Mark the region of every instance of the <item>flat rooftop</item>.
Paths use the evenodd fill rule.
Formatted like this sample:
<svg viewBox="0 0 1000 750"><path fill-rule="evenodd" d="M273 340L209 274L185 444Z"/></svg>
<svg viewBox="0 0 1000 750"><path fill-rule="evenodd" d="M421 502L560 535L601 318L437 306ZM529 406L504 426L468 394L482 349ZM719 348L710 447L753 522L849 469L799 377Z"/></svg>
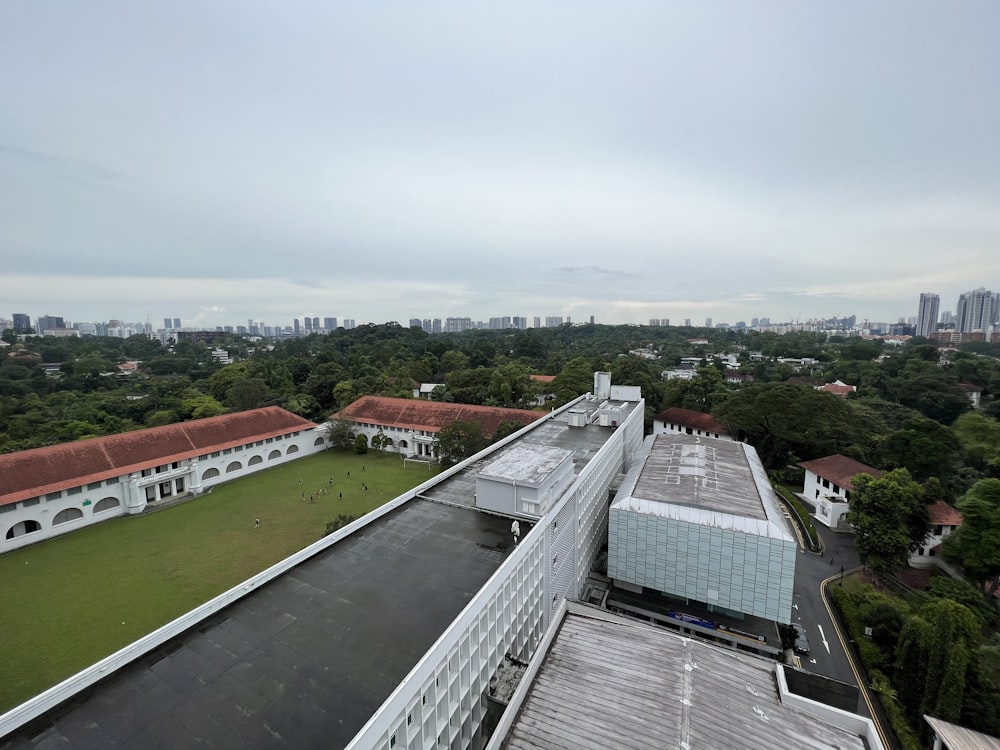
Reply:
<svg viewBox="0 0 1000 750"><path fill-rule="evenodd" d="M631 473L612 506L642 513L777 538L794 540L794 533L771 486L764 469L751 446L733 441L668 433L646 438L644 445L647 453L635 475Z"/></svg>
<svg viewBox="0 0 1000 750"><path fill-rule="evenodd" d="M868 747L863 736L784 703L777 687L774 661L713 646L602 612L596 615L567 612L502 746L511 750L548 750L552 748L577 748L581 750L668 748L735 748L769 750L774 748L864 750Z"/></svg>
<svg viewBox="0 0 1000 750"><path fill-rule="evenodd" d="M512 543L508 519L461 508L414 499L342 540L28 725L0 742L0 748L117 747L144 750L204 745L215 747L342 747L350 741L501 564Z"/></svg>
<svg viewBox="0 0 1000 750"><path fill-rule="evenodd" d="M520 443L516 443L499 451L498 455L480 468L479 472L481 476L536 486L540 484L568 457L572 455L572 451L562 448Z"/></svg>
<svg viewBox="0 0 1000 750"><path fill-rule="evenodd" d="M592 460L617 428L590 424L580 427L570 427L564 413L557 418L550 418L534 423L530 431L513 444L532 451L537 448L558 449L573 452L574 473L579 474L588 463ZM421 497L444 503L474 508L476 489L476 476L487 468L499 453L493 453L482 460L469 465L461 472L439 482L422 493ZM575 406L573 410L584 411L591 418L597 411L600 405L597 401L584 401ZM636 402L622 403L628 414L637 406Z"/></svg>

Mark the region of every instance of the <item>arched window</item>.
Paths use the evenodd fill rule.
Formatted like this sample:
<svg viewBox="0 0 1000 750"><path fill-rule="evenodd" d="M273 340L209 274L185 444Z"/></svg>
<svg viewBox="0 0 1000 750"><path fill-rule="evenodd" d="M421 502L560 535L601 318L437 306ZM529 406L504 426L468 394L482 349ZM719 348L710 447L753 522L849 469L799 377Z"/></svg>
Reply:
<svg viewBox="0 0 1000 750"><path fill-rule="evenodd" d="M286 455L298 452L299 451L299 447L298 446L293 444L294 445L290 445L286 451Z"/></svg>
<svg viewBox="0 0 1000 750"><path fill-rule="evenodd" d="M230 473L241 470L243 468L241 463L238 461L234 461L229 464L226 468L226 473Z"/></svg>
<svg viewBox="0 0 1000 750"><path fill-rule="evenodd" d="M41 531L41 526L38 521L30 520L19 522L9 529L5 538L9 540L17 537L36 532Z"/></svg>
<svg viewBox="0 0 1000 750"><path fill-rule="evenodd" d="M316 446L324 445L325 441L323 437L317 437L314 441L313 445Z"/></svg>
<svg viewBox="0 0 1000 750"><path fill-rule="evenodd" d="M93 513L101 512L119 507L120 503L117 498L108 496L97 502L93 509Z"/></svg>
<svg viewBox="0 0 1000 750"><path fill-rule="evenodd" d="M406 449L408 448L408 444L406 440L401 439L398 444L401 451Z"/></svg>
<svg viewBox="0 0 1000 750"><path fill-rule="evenodd" d="M56 525L79 519L83 517L83 512L77 508L67 508L56 514L51 525Z"/></svg>
<svg viewBox="0 0 1000 750"><path fill-rule="evenodd" d="M248 466L252 466L263 462L263 458L259 455L255 455L250 458L248 462Z"/></svg>
<svg viewBox="0 0 1000 750"><path fill-rule="evenodd" d="M272 460L278 458L282 455L280 451L276 449L271 451L268 456L268 460Z"/></svg>
<svg viewBox="0 0 1000 750"><path fill-rule="evenodd" d="M220 471L216 468L210 468L204 472L202 476L202 480L214 478L220 476Z"/></svg>

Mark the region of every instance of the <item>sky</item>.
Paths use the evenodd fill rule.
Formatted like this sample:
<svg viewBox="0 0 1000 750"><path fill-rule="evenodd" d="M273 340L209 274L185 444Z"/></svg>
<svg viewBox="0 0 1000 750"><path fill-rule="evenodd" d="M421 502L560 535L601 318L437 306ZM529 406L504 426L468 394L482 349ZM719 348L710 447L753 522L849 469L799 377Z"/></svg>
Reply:
<svg viewBox="0 0 1000 750"><path fill-rule="evenodd" d="M604 323L646 323L650 318L734 323L762 316L777 321L852 315L879 322L915 315L920 292L940 293L942 310L953 310L960 292L982 286L1000 292L1000 2L906 0L654 2L355 2L34 1L0 3L0 318L15 312L58 315L74 321L182 319L184 326L240 324L249 319L282 326L304 316L354 318L358 323L445 317L561 316Z"/></svg>

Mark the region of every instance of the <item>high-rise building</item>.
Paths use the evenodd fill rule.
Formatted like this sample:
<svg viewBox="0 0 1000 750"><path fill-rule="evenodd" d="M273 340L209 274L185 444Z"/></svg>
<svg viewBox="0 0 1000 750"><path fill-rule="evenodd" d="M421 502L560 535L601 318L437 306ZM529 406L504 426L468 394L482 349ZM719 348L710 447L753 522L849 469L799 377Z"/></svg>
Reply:
<svg viewBox="0 0 1000 750"><path fill-rule="evenodd" d="M175 329L179 329L182 327L181 324L181 320L179 317L175 317L174 319L173 317L173 328Z"/></svg>
<svg viewBox="0 0 1000 750"><path fill-rule="evenodd" d="M355 328L356 324L355 319L349 319L345 318L343 321L343 327L347 330L351 330Z"/></svg>
<svg viewBox="0 0 1000 750"><path fill-rule="evenodd" d="M337 317L324 317L324 328L328 331L335 331L338 326Z"/></svg>
<svg viewBox="0 0 1000 750"><path fill-rule="evenodd" d="M442 319L433 319L432 324L432 328L431 333L442 333Z"/></svg>
<svg viewBox="0 0 1000 750"><path fill-rule="evenodd" d="M296 336L300 334L300 322L298 318L294 318L293 321L293 332Z"/></svg>
<svg viewBox="0 0 1000 750"><path fill-rule="evenodd" d="M66 328L64 318L60 316L52 316L45 315L37 317L37 332L42 335L46 330L55 329L61 329Z"/></svg>
<svg viewBox="0 0 1000 750"><path fill-rule="evenodd" d="M452 318L450 317L445 319L445 332L450 333L459 332L472 329L473 325L471 318Z"/></svg>
<svg viewBox="0 0 1000 750"><path fill-rule="evenodd" d="M563 316L547 316L545 319L545 327L557 327L563 325Z"/></svg>
<svg viewBox="0 0 1000 750"><path fill-rule="evenodd" d="M512 327L519 330L523 330L527 328L527 318L522 316L513 316L512 321Z"/></svg>
<svg viewBox="0 0 1000 750"><path fill-rule="evenodd" d="M541 317L539 316L534 316L533 323L534 321L534 328L540 328L541 326L540 321L541 323Z"/></svg>
<svg viewBox="0 0 1000 750"><path fill-rule="evenodd" d="M713 321L712 317L706 317L705 323L705 327L710 329L713 325Z"/></svg>
<svg viewBox="0 0 1000 750"><path fill-rule="evenodd" d="M172 329L173 327L171 318L164 318L164 329Z"/></svg>
<svg viewBox="0 0 1000 750"><path fill-rule="evenodd" d="M938 294L928 293L921 293L919 297L918 311L915 328L915 335L925 337L935 330L937 327L940 298Z"/></svg>
<svg viewBox="0 0 1000 750"><path fill-rule="evenodd" d="M409 321L409 328L422 328L422 323L421 319L417 318L410 318Z"/></svg>
<svg viewBox="0 0 1000 750"><path fill-rule="evenodd" d="M318 331L320 328L320 321L319 317L314 316L312 319L312 327L314 331Z"/></svg>
<svg viewBox="0 0 1000 750"><path fill-rule="evenodd" d="M691 325L691 319L689 318L685 318L684 321L684 325L688 327L692 326Z"/></svg>
<svg viewBox="0 0 1000 750"><path fill-rule="evenodd" d="M994 319L993 311L994 293L981 287L977 289L961 294L958 302L956 314L957 320L957 330L962 333L983 330L992 324Z"/></svg>
<svg viewBox="0 0 1000 750"><path fill-rule="evenodd" d="M312 319L308 316L304 318L304 328L307 332L312 330Z"/></svg>
<svg viewBox="0 0 1000 750"><path fill-rule="evenodd" d="M29 314L19 313L12 313L13 323L13 330L16 332L25 332L31 329L31 320Z"/></svg>

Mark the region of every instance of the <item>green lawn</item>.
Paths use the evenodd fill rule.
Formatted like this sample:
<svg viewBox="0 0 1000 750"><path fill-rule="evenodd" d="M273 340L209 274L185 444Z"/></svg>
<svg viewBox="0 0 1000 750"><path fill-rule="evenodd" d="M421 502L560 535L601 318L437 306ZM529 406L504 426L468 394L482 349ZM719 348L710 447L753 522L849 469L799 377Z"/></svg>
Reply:
<svg viewBox="0 0 1000 750"><path fill-rule="evenodd" d="M118 518L0 556L0 714L322 537L326 524L340 514L361 516L431 477L437 470L418 464L404 465L399 456L327 451L217 487L209 494L144 516ZM315 492L321 488L329 488L327 495Z"/></svg>

